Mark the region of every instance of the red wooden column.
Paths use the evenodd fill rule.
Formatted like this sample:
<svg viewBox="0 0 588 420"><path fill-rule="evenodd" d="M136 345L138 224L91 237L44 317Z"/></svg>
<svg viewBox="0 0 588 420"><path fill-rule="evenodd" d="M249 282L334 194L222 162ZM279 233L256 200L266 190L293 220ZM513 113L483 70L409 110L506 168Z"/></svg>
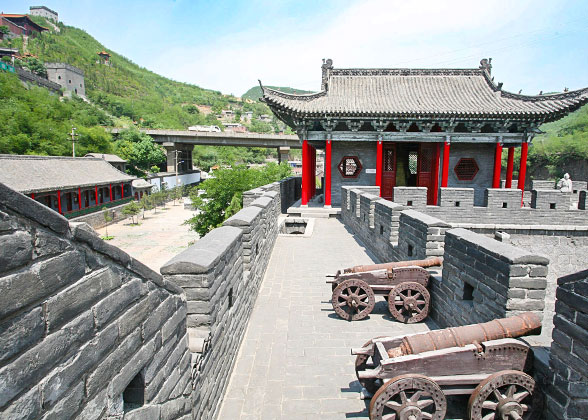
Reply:
<svg viewBox="0 0 588 420"><path fill-rule="evenodd" d="M316 149L315 147L311 147L312 161L312 192L311 197L314 197L316 194Z"/></svg>
<svg viewBox="0 0 588 420"><path fill-rule="evenodd" d="M494 166L494 170L492 188L500 188L501 180L501 174L502 152L502 144L497 142L495 152Z"/></svg>
<svg viewBox="0 0 588 420"><path fill-rule="evenodd" d="M110 202L114 201L113 200L112 188L112 184L109 184L109 188Z"/></svg>
<svg viewBox="0 0 588 420"><path fill-rule="evenodd" d="M95 186L95 206L98 206L99 205L98 198L98 188L99 187Z"/></svg>
<svg viewBox="0 0 588 420"><path fill-rule="evenodd" d="M324 171L325 175L324 196L324 206L330 208L331 206L331 146L332 139L327 139L326 143L325 154L325 167Z"/></svg>
<svg viewBox="0 0 588 420"><path fill-rule="evenodd" d="M62 214L61 201L61 191L59 190L58 189L57 194L58 207L58 211L61 215Z"/></svg>
<svg viewBox="0 0 588 420"><path fill-rule="evenodd" d="M121 183L121 199L125 198L124 197L124 183Z"/></svg>
<svg viewBox="0 0 588 420"><path fill-rule="evenodd" d="M518 181L518 187L521 191L521 208L523 205L523 200L525 184L526 171L528 151L528 144L526 141L522 143L521 154L519 174Z"/></svg>
<svg viewBox="0 0 588 420"><path fill-rule="evenodd" d="M305 206L308 204L310 187L310 157L308 141L303 139L302 146L302 184L301 201L301 205Z"/></svg>
<svg viewBox="0 0 588 420"><path fill-rule="evenodd" d="M31 199L35 200L35 194L33 193L31 193Z"/></svg>
<svg viewBox="0 0 588 420"><path fill-rule="evenodd" d="M509 147L508 150L508 155L507 170L505 188L511 189L512 185L513 172L514 160L514 147Z"/></svg>
<svg viewBox="0 0 588 420"><path fill-rule="evenodd" d="M441 187L447 187L448 182L449 162L450 147L450 143L447 139L444 143L443 152L443 159L442 174Z"/></svg>
<svg viewBox="0 0 588 420"><path fill-rule="evenodd" d="M376 181L375 179L376 184L374 185L382 187L381 186L382 173L383 163L383 143L381 138L379 138L377 142L377 148L376 169ZM381 192L380 195L381 197Z"/></svg>
<svg viewBox="0 0 588 420"><path fill-rule="evenodd" d="M81 192L81 188L78 188L78 198L79 208L81 211L82 207L82 203Z"/></svg>
<svg viewBox="0 0 588 420"><path fill-rule="evenodd" d="M434 155L433 164L432 183L431 187L433 191L432 205L438 205L439 180L439 176L440 156L440 143L436 143L435 153Z"/></svg>

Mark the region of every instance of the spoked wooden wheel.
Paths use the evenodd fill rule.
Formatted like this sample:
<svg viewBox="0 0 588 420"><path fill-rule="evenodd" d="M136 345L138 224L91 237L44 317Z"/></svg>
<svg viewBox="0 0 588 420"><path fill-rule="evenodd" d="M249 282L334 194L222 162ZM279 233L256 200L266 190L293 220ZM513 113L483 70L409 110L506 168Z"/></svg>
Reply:
<svg viewBox="0 0 588 420"><path fill-rule="evenodd" d="M532 377L522 372L513 370L508 370L496 373L490 376L479 384L470 397L468 404L468 415L470 420L519 420L531 418L533 393L535 386L535 382Z"/></svg>
<svg viewBox="0 0 588 420"><path fill-rule="evenodd" d="M430 295L427 289L419 283L413 282L406 282L398 285L391 290L388 299L388 305L391 315L398 321L409 324L419 322L425 319L428 315L430 300Z"/></svg>
<svg viewBox="0 0 588 420"><path fill-rule="evenodd" d="M359 379L359 372L371 368L376 367L368 364L369 356L365 355L356 355L355 367L356 375L360 384L371 394L375 394L383 382L379 379ZM384 337L385 336L380 336L372 339L365 343L362 347L366 347L373 344L373 340Z"/></svg>
<svg viewBox="0 0 588 420"><path fill-rule="evenodd" d="M376 393L370 402L370 420L421 420L425 419L438 420L444 420L447 407L446 399L441 389L435 382L423 375L407 374L395 377L384 384Z"/></svg>
<svg viewBox="0 0 588 420"><path fill-rule="evenodd" d="M335 311L341 318L348 320L361 320L371 313L375 305L375 296L370 286L364 281L356 279L352 279L342 282L334 291L332 297L332 304Z"/></svg>

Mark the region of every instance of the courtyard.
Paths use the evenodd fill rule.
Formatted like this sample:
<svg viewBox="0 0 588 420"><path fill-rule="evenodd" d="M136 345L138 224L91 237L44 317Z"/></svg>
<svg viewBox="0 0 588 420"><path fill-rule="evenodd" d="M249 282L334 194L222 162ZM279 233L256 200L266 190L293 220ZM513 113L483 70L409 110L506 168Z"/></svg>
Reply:
<svg viewBox="0 0 588 420"><path fill-rule="evenodd" d="M393 320L382 297L377 298L376 308L369 317L361 321L349 322L341 319L334 312L330 303L331 287L325 283L326 275L334 275L339 268L376 262L375 258L351 233L340 220L316 218L312 236L308 238L282 236L278 237L249 322L224 399L219 418L226 419L323 419L368 418L369 400L361 399L361 387L356 378L354 368L355 357L350 354L351 347L360 347L371 338L384 335L398 335L426 331L437 326L430 320L419 324L406 325Z"/></svg>
<svg viewBox="0 0 588 420"><path fill-rule="evenodd" d="M141 213L138 217L139 225L133 225L130 218L107 226L108 234L115 237L109 243L120 248L158 273L161 266L184 249L192 242L198 240L198 234L182 223L194 215L194 211L185 209L182 203L178 202L174 205L173 201L166 204L166 209L158 208L156 213L152 210L146 211L144 220ZM101 228L96 231L102 236L106 235L106 228Z"/></svg>

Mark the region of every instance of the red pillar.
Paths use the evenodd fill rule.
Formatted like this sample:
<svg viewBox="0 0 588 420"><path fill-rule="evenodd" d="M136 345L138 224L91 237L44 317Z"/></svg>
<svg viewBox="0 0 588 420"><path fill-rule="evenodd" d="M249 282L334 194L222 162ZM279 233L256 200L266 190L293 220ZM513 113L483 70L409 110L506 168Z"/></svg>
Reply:
<svg viewBox="0 0 588 420"><path fill-rule="evenodd" d="M442 174L441 187L447 187L448 181L449 163L450 145L451 144L447 141L444 142L443 155L443 161Z"/></svg>
<svg viewBox="0 0 588 420"><path fill-rule="evenodd" d="M308 204L310 187L310 157L308 141L303 139L302 150L302 182L301 205L305 206Z"/></svg>
<svg viewBox="0 0 588 420"><path fill-rule="evenodd" d="M81 211L82 207L82 203L81 192L81 188L78 188L78 198L79 208Z"/></svg>
<svg viewBox="0 0 588 420"><path fill-rule="evenodd" d="M500 188L501 180L501 173L502 151L502 144L497 142L495 151L494 170L492 188Z"/></svg>
<svg viewBox="0 0 588 420"><path fill-rule="evenodd" d="M521 154L520 165L518 181L518 187L521 191L521 208L523 205L523 200L525 184L526 171L528 151L528 145L527 141L522 143Z"/></svg>
<svg viewBox="0 0 588 420"><path fill-rule="evenodd" d="M432 205L437 205L438 203L439 182L440 150L440 145L438 142L436 145L434 158L433 161L433 166L432 183L431 187L433 191Z"/></svg>
<svg viewBox="0 0 588 420"><path fill-rule="evenodd" d="M324 196L325 200L324 201L325 207L331 207L331 141L329 138L326 142L325 157L325 172L324 170L325 175Z"/></svg>
<svg viewBox="0 0 588 420"><path fill-rule="evenodd" d="M121 183L121 199L125 198L124 197L124 183Z"/></svg>
<svg viewBox="0 0 588 420"><path fill-rule="evenodd" d="M98 198L98 188L99 187L95 186L95 206L98 206L99 205Z"/></svg>
<svg viewBox="0 0 588 420"><path fill-rule="evenodd" d="M315 147L311 146L311 181L312 189L311 194L311 198L313 198L316 194L316 151Z"/></svg>
<svg viewBox="0 0 588 420"><path fill-rule="evenodd" d="M377 186L381 186L381 182L383 165L383 143L381 139L379 139L377 143L377 149L376 170L376 176L375 185Z"/></svg>
<svg viewBox="0 0 588 420"><path fill-rule="evenodd" d="M110 202L114 201L113 200L112 188L112 184L109 184L109 188Z"/></svg>
<svg viewBox="0 0 588 420"><path fill-rule="evenodd" d="M514 147L509 147L508 150L508 156L507 171L505 187L506 188L510 189L512 186L513 171L514 161Z"/></svg>
<svg viewBox="0 0 588 420"><path fill-rule="evenodd" d="M61 201L61 191L59 190L58 189L57 194L58 207L58 211L61 215L62 214Z"/></svg>
<svg viewBox="0 0 588 420"><path fill-rule="evenodd" d="M31 199L35 200L35 194L33 193L31 193Z"/></svg>

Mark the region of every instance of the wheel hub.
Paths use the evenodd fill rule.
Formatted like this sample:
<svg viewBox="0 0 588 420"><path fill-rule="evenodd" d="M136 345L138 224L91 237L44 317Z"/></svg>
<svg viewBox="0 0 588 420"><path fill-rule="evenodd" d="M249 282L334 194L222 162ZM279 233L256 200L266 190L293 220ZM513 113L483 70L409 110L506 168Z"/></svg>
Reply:
<svg viewBox="0 0 588 420"><path fill-rule="evenodd" d="M522 418L524 411L521 405L517 402L513 400L504 400L499 403L497 409L500 417L498 418L501 420L511 420L518 419Z"/></svg>
<svg viewBox="0 0 588 420"><path fill-rule="evenodd" d="M412 297L406 297L404 300L404 308L407 310L413 310L416 306L416 299Z"/></svg>
<svg viewBox="0 0 588 420"><path fill-rule="evenodd" d="M407 406L399 411L398 416L399 420L422 420L422 412L420 408L413 406Z"/></svg>

